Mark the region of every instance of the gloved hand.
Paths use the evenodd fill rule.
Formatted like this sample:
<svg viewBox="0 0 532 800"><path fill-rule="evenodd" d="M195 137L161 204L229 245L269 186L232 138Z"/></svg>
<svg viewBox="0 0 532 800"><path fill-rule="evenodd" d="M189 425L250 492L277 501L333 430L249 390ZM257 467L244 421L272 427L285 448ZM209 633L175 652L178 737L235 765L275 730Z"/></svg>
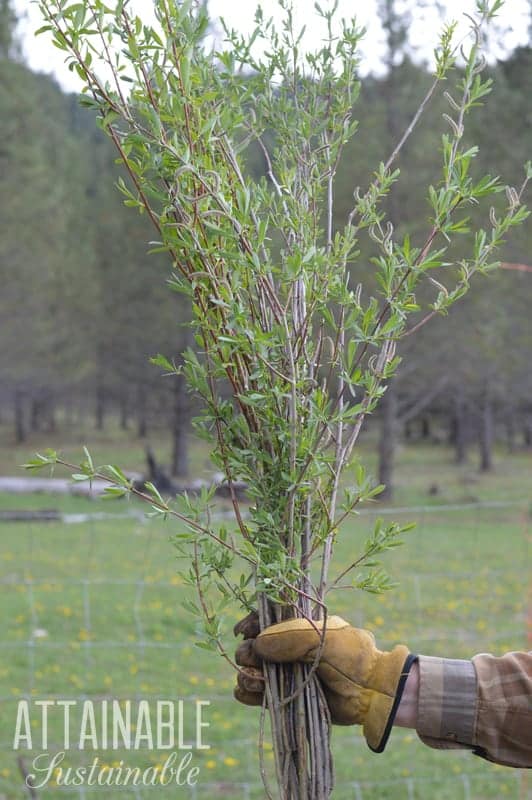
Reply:
<svg viewBox="0 0 532 800"><path fill-rule="evenodd" d="M333 723L342 725L361 724L368 745L375 752L382 752L386 745L411 665L416 659L404 645L398 645L390 652L378 651L372 632L354 628L339 616L332 616L327 619L324 645L317 670L329 707ZM262 705L264 685L261 661L285 663L298 661L308 664L314 662L321 636L306 619L295 619L273 625L259 633L258 616L253 612L234 627L235 635L244 634L244 640L236 650L236 663L245 668L238 676L238 684L234 692L236 699L248 705ZM321 630L322 622L315 622L316 627Z"/></svg>

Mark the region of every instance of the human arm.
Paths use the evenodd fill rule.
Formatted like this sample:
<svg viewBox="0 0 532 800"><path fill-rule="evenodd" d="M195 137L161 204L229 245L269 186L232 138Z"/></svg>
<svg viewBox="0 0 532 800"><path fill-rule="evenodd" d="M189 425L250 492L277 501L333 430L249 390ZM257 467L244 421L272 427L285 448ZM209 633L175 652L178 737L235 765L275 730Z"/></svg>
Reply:
<svg viewBox="0 0 532 800"><path fill-rule="evenodd" d="M355 629L339 618L332 618L336 631L327 631L318 673L326 691L336 724L362 724L369 745L376 752L383 752L392 726L415 728L423 743L439 749L465 748L486 759L509 766L532 767L532 653L510 653L500 658L483 653L470 660L459 660L410 655L404 646L397 646L390 654L377 650L371 633ZM300 660L309 663L315 660L320 635L305 620L299 620L294 629L293 622L270 627L255 640L258 630L249 633L249 641L243 643L237 652L237 662L247 667L240 676L236 695L243 703L258 704L262 703L261 660ZM384 683L375 664L385 668ZM359 658L353 656L352 649L359 649ZM343 679L338 682L338 673L343 673Z"/></svg>
<svg viewBox="0 0 532 800"><path fill-rule="evenodd" d="M418 710L419 686L419 666L417 658L412 665L405 683L401 699L399 703L394 721L394 726L409 728L416 728L417 724Z"/></svg>
<svg viewBox="0 0 532 800"><path fill-rule="evenodd" d="M415 727L422 741L429 746L441 749L467 748L483 758L507 766L522 768L532 768L532 652L511 652L499 657L488 654L478 654L469 661L418 656L419 681L417 719Z"/></svg>

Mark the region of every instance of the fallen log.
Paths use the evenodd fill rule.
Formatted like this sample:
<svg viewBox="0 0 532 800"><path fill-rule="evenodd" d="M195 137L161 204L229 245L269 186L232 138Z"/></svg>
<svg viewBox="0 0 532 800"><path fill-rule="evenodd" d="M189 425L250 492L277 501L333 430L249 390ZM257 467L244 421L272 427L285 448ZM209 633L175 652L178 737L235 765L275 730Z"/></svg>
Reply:
<svg viewBox="0 0 532 800"><path fill-rule="evenodd" d="M57 521L62 519L62 515L60 511L53 509L44 509L40 510L0 510L0 522L15 522L22 521L26 522L31 521Z"/></svg>

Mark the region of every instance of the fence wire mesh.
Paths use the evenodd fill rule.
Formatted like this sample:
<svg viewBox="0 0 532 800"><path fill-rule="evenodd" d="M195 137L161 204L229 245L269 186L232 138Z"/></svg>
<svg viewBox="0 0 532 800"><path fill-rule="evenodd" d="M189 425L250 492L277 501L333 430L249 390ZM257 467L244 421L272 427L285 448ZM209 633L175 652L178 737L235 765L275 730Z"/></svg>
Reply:
<svg viewBox="0 0 532 800"><path fill-rule="evenodd" d="M208 702L208 750L193 751L199 773L196 785L164 786L57 785L57 773L34 796L51 798L84 797L157 798L184 796L201 800L218 795L231 799L265 798L257 761L257 712L237 706L232 697L233 677L225 662L195 647L196 621L179 604L191 591L182 584L169 539L174 530L168 525L129 516L108 518L77 515L63 521L0 524L0 595L3 612L0 627L0 799L30 797L22 777L42 750L42 718L35 713L37 700L75 701L72 726L76 732L83 702L163 700L193 706L196 701ZM403 641L417 653L467 658L480 651L499 653L532 647L530 568L531 523L527 503L491 503L372 511L360 515L337 549L338 564L344 564L367 536L375 517L390 513L398 521L415 521L417 525L404 547L394 552L386 565L400 586L381 597L338 591L330 605L354 624L372 629L383 648ZM339 729L332 735L337 774L333 800L448 798L531 798L527 773L493 766L463 751L441 753L421 745L414 732L395 730L384 756L373 756L356 729ZM167 753L143 748L137 751L76 748L67 753L73 768L98 758L100 764L117 769L120 762L161 769ZM26 699L32 713L32 748L12 749L19 700ZM64 745L64 719L50 714L47 747L49 754L60 752ZM183 747L194 744L194 713L183 722ZM232 648L230 630L239 613L236 609L227 616L227 647ZM271 769L272 755L268 748L265 759Z"/></svg>

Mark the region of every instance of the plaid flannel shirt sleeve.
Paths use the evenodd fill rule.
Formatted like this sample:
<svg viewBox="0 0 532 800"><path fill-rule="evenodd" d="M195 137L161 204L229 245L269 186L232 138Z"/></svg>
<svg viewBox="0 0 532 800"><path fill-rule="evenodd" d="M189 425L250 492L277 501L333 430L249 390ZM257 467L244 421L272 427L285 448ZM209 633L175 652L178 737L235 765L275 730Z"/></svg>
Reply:
<svg viewBox="0 0 532 800"><path fill-rule="evenodd" d="M532 652L511 652L499 658L488 654L479 654L470 661L418 656L420 678L417 732L423 742L432 747L443 749L468 748L481 757L503 765L524 768L532 768Z"/></svg>

